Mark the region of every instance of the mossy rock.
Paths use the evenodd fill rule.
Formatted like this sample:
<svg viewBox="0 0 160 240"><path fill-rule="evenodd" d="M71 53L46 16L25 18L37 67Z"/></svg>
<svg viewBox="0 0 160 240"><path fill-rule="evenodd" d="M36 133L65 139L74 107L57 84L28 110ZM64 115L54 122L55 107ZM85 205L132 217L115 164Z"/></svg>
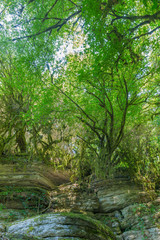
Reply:
<svg viewBox="0 0 160 240"><path fill-rule="evenodd" d="M34 215L35 217L35 213L27 210L26 211L22 210L6 209L0 209L0 223L7 223L12 222L18 220L22 220L26 218L26 217L30 217Z"/></svg>
<svg viewBox="0 0 160 240"><path fill-rule="evenodd" d="M22 235L20 234L13 234L3 233L5 234L0 234L0 239L3 240L43 240L43 238L36 237L32 237L31 235L31 237Z"/></svg>
<svg viewBox="0 0 160 240"><path fill-rule="evenodd" d="M65 240L70 239L77 240L81 239L92 240L114 240L116 239L114 235L110 229L99 221L87 216L83 214L65 213L52 213L48 214L45 214L30 218L22 221L18 221L13 223L8 226L8 233L26 235L30 237L38 237L45 238L50 240L55 239L61 239Z"/></svg>
<svg viewBox="0 0 160 240"><path fill-rule="evenodd" d="M40 211L48 206L49 202L47 192L46 190L35 189L29 188L31 189L25 188L23 188L12 186L9 187L7 186L0 189L0 203L1 201L0 210L3 204L3 207L8 209L27 210L32 210L37 212Z"/></svg>

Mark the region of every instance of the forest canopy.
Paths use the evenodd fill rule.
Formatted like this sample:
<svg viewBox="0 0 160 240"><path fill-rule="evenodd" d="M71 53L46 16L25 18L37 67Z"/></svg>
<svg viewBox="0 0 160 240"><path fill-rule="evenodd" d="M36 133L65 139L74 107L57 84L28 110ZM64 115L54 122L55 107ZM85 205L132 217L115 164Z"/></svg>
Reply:
<svg viewBox="0 0 160 240"><path fill-rule="evenodd" d="M159 144L160 138L160 79L159 75L160 65L159 37L160 29L160 0L141 0L137 1L125 0L56 0L52 1L36 0L2 0L0 4L0 101L1 105L0 114L0 152L1 158L8 155L23 155L28 156L28 161L41 161L56 168L70 169L78 179L82 179L91 174L102 177L106 177L123 168L132 175L150 182L156 181L160 175L160 148Z"/></svg>

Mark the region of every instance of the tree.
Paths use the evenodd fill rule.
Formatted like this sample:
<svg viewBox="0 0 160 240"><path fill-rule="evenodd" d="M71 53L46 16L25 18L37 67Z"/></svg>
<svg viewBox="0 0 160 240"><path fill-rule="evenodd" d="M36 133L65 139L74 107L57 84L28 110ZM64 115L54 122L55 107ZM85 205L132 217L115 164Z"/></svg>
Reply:
<svg viewBox="0 0 160 240"><path fill-rule="evenodd" d="M159 113L159 106L158 101L159 91L157 87L159 83L158 71L159 49L160 10L159 1L155 0L146 1L142 0L134 2L130 0L119 1L113 0L96 1L88 0L81 1L71 0L40 1L32 0L27 2L23 0L13 1L6 0L1 2L1 32L0 41L2 52L7 47L8 51L13 53L13 58L15 62L11 75L6 77L2 76L3 87L2 100L6 94L8 103L12 95L13 107L17 102L21 108L18 107L18 130L24 123L24 131L30 134L30 145L36 154L41 152L45 157L52 152L54 146L61 143L61 134L65 125L67 130L71 128L74 139L83 139L88 156L90 152L94 160L94 170L98 165L100 171L109 172L112 167L119 163L117 156L117 150L123 138L125 128L129 126L129 121L134 121L143 110L152 111L152 119ZM66 50L63 58L58 57L61 45L66 47L70 40L74 46L74 39L78 36L82 39L82 50L78 50L69 55ZM10 116L13 120L16 115L12 108L10 114L3 100L6 109L5 116ZM17 132L17 143L20 142L18 131L14 125L12 133ZM76 130L73 135L73 128L78 126L76 124L80 125L80 131ZM21 84L17 81L19 73L22 78ZM25 151L25 141L23 141L23 149L19 147L21 151ZM24 103L28 107L27 111L23 110ZM58 138L53 138L53 131ZM55 130L57 125L60 131ZM11 87L6 87L8 82ZM36 89L31 92L31 87ZM25 136L20 129L21 135ZM26 103L29 98L29 105Z"/></svg>
<svg viewBox="0 0 160 240"><path fill-rule="evenodd" d="M1 13L2 19L6 17L6 14L10 14L11 18L12 18L10 22L15 24L11 26L14 31L14 36L13 40L18 39L29 38L38 36L45 33L52 35L55 28L59 32L62 28L66 28L69 23L70 25L70 19L73 26L81 20L91 21L90 23L96 19L104 24L100 26L103 28L106 22L111 26L116 27L117 22L127 25L125 30L128 34L132 36L131 38L139 38L145 35L149 35L160 28L159 23L160 18L159 11L159 0L149 0L151 1L142 0L137 2L133 2L128 0L120 1L114 1L110 0L98 1L84 0L86 1L68 0L62 1L60 0L40 2L33 0L26 2L22 0L17 1L2 1L1 6ZM5 27L5 20L4 23L2 21L1 28ZM148 24L151 28L150 30L146 28ZM137 29L139 33L137 34ZM139 30L144 32L139 32ZM20 34L20 36L16 36Z"/></svg>
<svg viewBox="0 0 160 240"><path fill-rule="evenodd" d="M5 145L15 138L15 141L21 153L26 152L26 140L25 135L26 127L26 123L24 123L21 114L22 113L27 111L29 107L29 97L28 99L26 95L22 94L23 89L19 86L17 90L17 86L16 88L17 79L19 82L20 74L19 77L14 67L13 63L10 57L7 59L2 59L0 62L0 69L1 83L0 94L1 92L0 98L1 96L1 118L0 116L1 127L0 132L1 130L1 155L5 148Z"/></svg>
<svg viewBox="0 0 160 240"><path fill-rule="evenodd" d="M142 40L147 47L152 44L152 48L159 49L158 32L160 28L160 5L158 0L152 0L148 1L144 0L134 2L129 0L119 1L106 0L102 1L95 1L89 0L81 1L61 0L38 2L35 0L26 2L23 0L9 2L9 0L1 2L1 24L2 36L0 42L2 46L9 40L13 41L16 48L21 43L21 49L25 46L29 50L31 56L31 51L38 56L37 53L41 54L38 61L46 55L49 60L45 59L45 61L53 61L53 50L55 52L64 41L64 37L66 34L75 35L78 30L74 30L79 26L79 31L83 32L87 35L86 42L95 51L103 46L105 42L108 39L115 42L121 53L126 46L130 49L131 55L134 55L134 50ZM52 60L50 58L48 52L50 52L52 56ZM11 45L13 47L12 42Z"/></svg>
<svg viewBox="0 0 160 240"><path fill-rule="evenodd" d="M66 98L68 106L72 105L74 115L89 131L90 136L93 135L91 139L81 133L79 136L95 154L94 158L95 160L95 169L99 170L99 173L109 172L113 166L117 165L119 161L115 153L123 137L124 128L127 123L139 114L146 102L154 96L156 89L153 88L152 92L146 90L152 86L151 80L153 76L153 70L145 66L140 62L132 62L132 60L129 54L127 59L126 56L128 51L128 55L130 50L125 50L125 58L121 58L117 63L117 59L106 65L106 57L102 58L102 55L96 58L91 54L84 56L74 55L68 59L68 68L65 72L63 68L63 75L60 74L59 78L54 80L53 83L56 89Z"/></svg>
<svg viewBox="0 0 160 240"><path fill-rule="evenodd" d="M68 167L73 154L70 149L70 144L72 135L71 130L64 120L60 115L61 111L60 106L60 101L62 104L62 100L53 89L43 74L38 70L36 66L30 66L25 62L23 58L16 58L14 55L6 53L5 57L1 58L0 65L0 79L1 83L0 88L0 101L1 105L0 114L0 131L1 135L0 142L0 156L10 154L27 155L30 161L35 159L48 163L57 168ZM63 107L63 118L65 118L65 112Z"/></svg>

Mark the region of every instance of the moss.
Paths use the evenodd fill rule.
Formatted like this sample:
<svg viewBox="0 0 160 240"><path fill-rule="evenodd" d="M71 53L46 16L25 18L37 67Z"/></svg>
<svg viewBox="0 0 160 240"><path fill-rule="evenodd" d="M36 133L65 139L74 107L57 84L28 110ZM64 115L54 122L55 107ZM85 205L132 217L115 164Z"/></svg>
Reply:
<svg viewBox="0 0 160 240"><path fill-rule="evenodd" d="M69 212L65 212L61 213L50 213L52 214L51 215L62 216L66 217L64 224L68 225L72 225L74 224L80 227L85 227L88 234L88 236L86 240L91 239L92 239L93 234L98 239L100 239L115 240L116 238L112 231L111 232L110 228L103 224L99 221L92 218L84 214L81 214ZM28 218L23 219L23 221L29 219L34 219L34 221L35 223L40 221L44 219L46 216L50 215L51 214L43 214L41 215L30 217L26 217ZM31 226L27 233L29 233L34 229ZM68 238L59 238L62 240L68 240L70 239L68 235ZM16 222L16 223L21 222L21 220L17 221ZM70 221L70 219L74 219L74 221ZM8 226L11 226L13 224L8 224ZM74 237L76 238L74 239L80 239L78 238ZM84 238L83 238L84 240L86 239ZM21 238L24 239L26 238ZM17 239L12 239L15 240ZM34 240L34 238L32 239Z"/></svg>
<svg viewBox="0 0 160 240"><path fill-rule="evenodd" d="M0 237L4 237L1 239L14 240L43 240L43 238L30 236L26 235L16 234L11 234L5 233L0 235L2 236Z"/></svg>
<svg viewBox="0 0 160 240"><path fill-rule="evenodd" d="M65 220L67 225L71 225L77 222L77 224L79 227L84 226L86 229L89 237L86 239L92 239L91 236L97 236L97 239L100 239L115 240L116 238L112 231L111 232L110 228L103 224L99 221L92 218L86 215L82 214L64 212L62 213L52 213L52 215L61 216L67 217L66 218ZM35 222L38 222L44 219L49 214L41 214L43 215L39 215L36 217L34 216L29 218L23 219L25 220L30 219L34 219ZM70 219L76 219L72 222L74 223L70 222ZM61 240L67 240L67 238L61 238ZM29 230L29 232L33 230L32 227ZM8 224L8 226L12 225L13 224ZM15 221L18 222L20 221ZM68 238L69 240L69 235ZM77 239L79 239L78 237ZM85 222L82 222L83 221Z"/></svg>
<svg viewBox="0 0 160 240"><path fill-rule="evenodd" d="M34 227L31 226L28 230L27 233L29 233L34 230Z"/></svg>
<svg viewBox="0 0 160 240"><path fill-rule="evenodd" d="M27 211L31 210L37 212L47 207L46 206L48 201L47 196L47 192L46 190L34 189L30 189L19 187L11 186L7 186L0 189L0 200L3 205L7 207L8 205L10 208L9 203L11 200L12 204L12 208L17 208L13 206L14 202L17 207L18 203L20 207L21 208ZM0 208L1 210L1 205Z"/></svg>
<svg viewBox="0 0 160 240"><path fill-rule="evenodd" d="M102 237L106 236L108 240L111 239L116 239L115 235L113 233L110 229L110 228L103 224L99 221L92 218L88 216L83 214L79 214L73 213L72 212L68 213L69 212L65 213L64 212L60 214L62 215L60 216L64 216L74 219L79 219L87 222L92 224L97 228L94 228L99 236L104 236Z"/></svg>

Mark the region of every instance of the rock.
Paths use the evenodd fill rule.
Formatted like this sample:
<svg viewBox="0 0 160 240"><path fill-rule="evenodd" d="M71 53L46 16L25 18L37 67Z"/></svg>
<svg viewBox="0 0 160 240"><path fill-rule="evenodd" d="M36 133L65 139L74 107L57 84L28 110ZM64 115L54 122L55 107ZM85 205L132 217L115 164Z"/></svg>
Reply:
<svg viewBox="0 0 160 240"><path fill-rule="evenodd" d="M5 232L6 230L6 226L4 224L0 223L0 232Z"/></svg>
<svg viewBox="0 0 160 240"><path fill-rule="evenodd" d="M1 224L2 224L2 225L6 223L11 222L18 220L22 220L23 219L27 217L25 216L33 216L34 213L30 212L26 212L22 210L6 209L2 209L4 210L0 210L0 224ZM0 229L4 227L1 227L1 225L0 226Z"/></svg>
<svg viewBox="0 0 160 240"><path fill-rule="evenodd" d="M149 240L160 240L160 229L156 228L152 228L150 229L139 231L128 231L123 233L122 236L123 238L121 239L128 240L140 240L144 239Z"/></svg>
<svg viewBox="0 0 160 240"><path fill-rule="evenodd" d="M36 239L55 240L59 239L66 240L72 239L111 240L115 239L114 232L117 240L141 240L145 237L149 240L159 240L160 214L160 194L156 199L151 201L150 194L143 192L140 187L134 184L131 180L124 178L103 180L104 181L96 181L82 185L66 183L70 179L62 173L55 172L47 167L32 165L28 165L24 168L20 168L19 165L0 165L0 232L2 240L27 239ZM41 215L24 220L21 220L28 216L28 209L35 211L31 215L45 212L46 210L50 213ZM18 211L3 209L6 208L23 209L23 211ZM87 212L87 216L80 214L74 212ZM102 225L95 218L101 221ZM16 220L20 220L17 222L12 222ZM67 212L73 212L75 213L65 213ZM6 224L8 231L6 232ZM89 215L93 218L88 217Z"/></svg>
<svg viewBox="0 0 160 240"><path fill-rule="evenodd" d="M136 202L150 201L150 197L148 193L142 192L141 188L139 187L129 180L125 179L111 179L109 180L93 182L89 188L82 189L78 184L65 184L60 186L55 190L50 193L52 201L52 208L56 211L84 211L98 213L96 212L107 213L112 212L118 210L120 210Z"/></svg>
<svg viewBox="0 0 160 240"><path fill-rule="evenodd" d="M110 227L113 232L115 235L119 235L122 234L121 228L120 227L120 223L116 217L113 216L115 215L109 214L97 214L95 215L96 219L100 220L102 223Z"/></svg>
<svg viewBox="0 0 160 240"><path fill-rule="evenodd" d="M122 209L136 202L149 201L149 194L141 191L140 187L139 187L129 180L125 178L114 179L110 179L103 181L96 181L89 185L90 187L79 186L78 184L68 184L69 178L69 174L62 172L53 171L53 169L41 164L23 165L23 167L16 163L17 164L0 164L0 201L5 204L7 208L20 209L26 209L24 208L35 209L37 205L37 211L48 208L47 206L51 207L55 212L60 211L73 211L75 212L84 211L96 213L96 212L107 213ZM50 192L48 197L47 194L48 190Z"/></svg>
<svg viewBox="0 0 160 240"><path fill-rule="evenodd" d="M155 240L159 239L160 223L160 210L158 202L159 202L159 196L158 198L151 202L147 203L133 204L128 206L123 209L114 211L115 212L107 213L96 214L97 219L98 219L109 226L116 235L117 240L140 240L144 239L149 240L155 239ZM124 232L123 234L121 233Z"/></svg>
<svg viewBox="0 0 160 240"><path fill-rule="evenodd" d="M134 230L147 229L152 228L156 226L156 221L158 220L159 216L159 208L153 205L148 206L147 204L135 204L127 207L122 210L121 210L123 218L122 219L120 222L121 228L124 232L125 229L125 231L131 229L129 230Z"/></svg>
<svg viewBox="0 0 160 240"><path fill-rule="evenodd" d="M41 164L37 165L37 164L28 165L30 164L23 165L17 164L0 164L0 202L3 203L6 208L15 209L35 209L36 212L41 211L42 207L44 210L49 204L50 200L48 195L48 191L54 189L60 184L65 183L69 181L69 174L62 172L54 171L53 169Z"/></svg>
<svg viewBox="0 0 160 240"><path fill-rule="evenodd" d="M103 181L96 182L92 184L92 187L97 194L100 204L100 212L105 212L105 213L109 212L113 212L113 211L122 209L136 202L146 202L150 200L150 197L148 193L142 192L141 188L136 185L132 182L131 181L124 178L125 179L115 179L111 179Z"/></svg>
<svg viewBox="0 0 160 240"><path fill-rule="evenodd" d="M44 240L41 238L37 237L25 236L18 234L11 234L5 233L1 234L0 232L0 239L3 240Z"/></svg>
<svg viewBox="0 0 160 240"><path fill-rule="evenodd" d="M1 188L8 186L13 186L26 188L51 190L55 188L55 186L59 185L63 183L69 182L69 174L68 174L64 172L60 172L53 170L50 166L50 168L45 165L41 164L35 164L29 165L31 164L26 164L21 166L20 164L0 164L0 184Z"/></svg>
<svg viewBox="0 0 160 240"><path fill-rule="evenodd" d="M67 185L62 185L58 187L58 189L51 192L52 204L52 208L53 208L55 212L60 211L69 211L78 212L82 211L89 212L98 212L99 210L99 201L96 195L87 191L82 191L79 185L77 184L65 184Z"/></svg>
<svg viewBox="0 0 160 240"><path fill-rule="evenodd" d="M72 239L76 240L80 239L101 240L114 240L116 239L114 235L111 230L107 227L101 224L100 222L89 217L81 214L65 213L59 213L55 214L46 214L35 217L25 220L12 223L8 228L7 233L14 234L18 234L27 236L32 237L40 237L46 240L66 239Z"/></svg>
<svg viewBox="0 0 160 240"><path fill-rule="evenodd" d="M118 235L117 237L116 235L116 240L124 240L123 236L122 235Z"/></svg>
<svg viewBox="0 0 160 240"><path fill-rule="evenodd" d="M123 220L122 219L125 217L121 215L123 214L121 212L117 210L118 211L114 211L113 214L119 221L119 222Z"/></svg>

